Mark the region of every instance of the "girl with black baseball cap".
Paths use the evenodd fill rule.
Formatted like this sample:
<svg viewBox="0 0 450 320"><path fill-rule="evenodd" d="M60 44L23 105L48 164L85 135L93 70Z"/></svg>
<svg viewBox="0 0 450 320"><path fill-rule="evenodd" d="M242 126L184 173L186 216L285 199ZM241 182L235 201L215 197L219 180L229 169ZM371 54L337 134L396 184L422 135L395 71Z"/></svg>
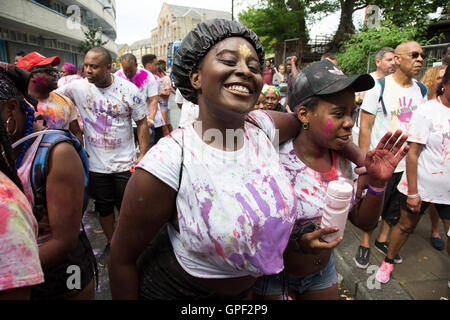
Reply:
<svg viewBox="0 0 450 320"><path fill-rule="evenodd" d="M337 231L335 227L319 229L315 226L320 223L328 182L342 177L354 181L353 171L349 161L338 155L351 140L351 130L354 124L355 92L368 90L375 85L371 76L366 74L347 78L331 61L324 60L304 68L293 80L289 90L289 103L301 124L301 131L296 138L283 143L280 148L280 156L287 174L295 190L298 201L296 223L294 230L285 253L285 270L277 275L259 277L253 291L260 298L278 299L283 296L292 299L338 299L337 276L333 260L332 249L342 241L341 237L329 243L318 240L323 236ZM400 149L406 138L406 134L396 143L402 132L398 130L390 140L390 132L381 140L377 148L367 154L365 165L369 178L369 185L366 197L362 201L355 203L348 216L352 223L364 230L371 230L376 223L381 213L385 186L399 161L405 156L408 148Z"/></svg>

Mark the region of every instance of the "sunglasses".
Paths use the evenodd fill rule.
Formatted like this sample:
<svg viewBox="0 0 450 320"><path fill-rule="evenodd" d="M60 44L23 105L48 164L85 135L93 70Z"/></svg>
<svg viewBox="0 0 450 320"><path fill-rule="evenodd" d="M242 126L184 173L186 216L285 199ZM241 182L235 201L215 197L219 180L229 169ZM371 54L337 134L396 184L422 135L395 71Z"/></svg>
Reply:
<svg viewBox="0 0 450 320"><path fill-rule="evenodd" d="M38 68L34 70L31 71L31 74L41 73L45 73L49 75L54 75L59 73L57 69L52 67L49 67L45 68Z"/></svg>
<svg viewBox="0 0 450 320"><path fill-rule="evenodd" d="M408 55L413 59L417 59L419 56L420 55L422 59L426 60L426 54L422 52L422 53L415 51L416 52L404 53L399 53L399 55Z"/></svg>

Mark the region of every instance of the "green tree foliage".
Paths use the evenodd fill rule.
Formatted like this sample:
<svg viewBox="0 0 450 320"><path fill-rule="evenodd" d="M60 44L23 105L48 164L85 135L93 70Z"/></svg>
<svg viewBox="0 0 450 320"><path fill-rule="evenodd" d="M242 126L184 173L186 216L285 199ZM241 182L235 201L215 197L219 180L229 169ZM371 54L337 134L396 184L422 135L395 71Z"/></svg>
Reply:
<svg viewBox="0 0 450 320"><path fill-rule="evenodd" d="M353 75L367 72L368 61L370 62L370 66L369 72L375 71L376 67L374 61L374 53L383 47L390 47L394 48L401 43L417 39L418 32L416 27L401 28L393 25L388 21L384 21L379 29L365 29L352 35L348 41L344 42L337 56L340 68L348 75Z"/></svg>
<svg viewBox="0 0 450 320"><path fill-rule="evenodd" d="M308 40L308 36L306 28L301 29L301 24L305 25L305 15L303 3L299 3L300 10L297 11L291 10L286 1L266 0L261 0L257 6L254 5L249 7L246 11L241 12L238 16L239 21L244 24L258 34L266 51L270 52L274 43L284 41L285 39L301 37Z"/></svg>
<svg viewBox="0 0 450 320"><path fill-rule="evenodd" d="M382 9L383 18L390 21L395 25L399 27L412 26L416 26L421 34L425 31L421 30L427 27L428 15L437 11L438 8L444 8L450 6L449 0L371 0L369 1L365 0L371 4L376 5Z"/></svg>
<svg viewBox="0 0 450 320"><path fill-rule="evenodd" d="M238 20L257 33L261 40L266 50L270 53L274 43L283 41L287 39L301 38L305 44L309 40L306 18L312 14L317 13L328 13L336 10L337 0L260 0L257 5L249 6L247 10L239 13Z"/></svg>
<svg viewBox="0 0 450 320"><path fill-rule="evenodd" d="M84 40L79 43L79 48L83 51L81 52L86 53L91 49L95 47L99 47L103 46L109 42L107 41L102 41L101 37L101 33L97 38L98 29L88 26L87 30L83 30L84 36L85 34L85 40Z"/></svg>

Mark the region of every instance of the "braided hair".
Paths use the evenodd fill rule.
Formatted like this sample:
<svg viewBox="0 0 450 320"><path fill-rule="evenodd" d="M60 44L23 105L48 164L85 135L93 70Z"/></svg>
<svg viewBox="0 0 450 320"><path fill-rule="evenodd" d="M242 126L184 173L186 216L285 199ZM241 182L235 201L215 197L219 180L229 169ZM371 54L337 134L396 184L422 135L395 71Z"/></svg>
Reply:
<svg viewBox="0 0 450 320"><path fill-rule="evenodd" d="M24 137L25 137L32 133L33 128L33 124L35 120L35 115L34 117L35 112L33 108L30 106L24 101L21 102L21 107L24 112L25 112L27 119L26 121ZM21 165L24 157L30 145L31 141L30 139L24 142L21 147L19 155L16 160L16 168L19 168Z"/></svg>
<svg viewBox="0 0 450 320"><path fill-rule="evenodd" d="M0 67L0 101L7 101L10 99L14 99L18 100L22 110L26 116L25 132L24 136L27 136L32 133L33 127L33 123L35 120L34 113L34 109L26 101L23 94L16 84L16 81L10 75L12 66L3 64ZM18 168L21 166L24 156L30 145L31 140L27 140L27 141L23 143L18 157L17 156L15 167ZM5 131L6 133L6 128L4 125ZM26 88L26 85L23 86Z"/></svg>

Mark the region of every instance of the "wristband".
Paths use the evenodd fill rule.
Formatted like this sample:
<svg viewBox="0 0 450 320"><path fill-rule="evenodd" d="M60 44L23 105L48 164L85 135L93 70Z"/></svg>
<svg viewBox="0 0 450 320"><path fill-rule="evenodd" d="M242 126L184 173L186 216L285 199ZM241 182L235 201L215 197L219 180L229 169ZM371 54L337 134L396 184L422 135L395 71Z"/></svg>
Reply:
<svg viewBox="0 0 450 320"><path fill-rule="evenodd" d="M150 119L148 119L149 122L153 125L154 125L154 120Z"/></svg>
<svg viewBox="0 0 450 320"><path fill-rule="evenodd" d="M416 198L420 198L420 194L418 193L410 195L408 193L407 197L409 198L413 198L412 199Z"/></svg>
<svg viewBox="0 0 450 320"><path fill-rule="evenodd" d="M372 194L376 196L379 196L384 194L386 189L387 188L379 188L373 187L369 185L368 186L368 191Z"/></svg>

